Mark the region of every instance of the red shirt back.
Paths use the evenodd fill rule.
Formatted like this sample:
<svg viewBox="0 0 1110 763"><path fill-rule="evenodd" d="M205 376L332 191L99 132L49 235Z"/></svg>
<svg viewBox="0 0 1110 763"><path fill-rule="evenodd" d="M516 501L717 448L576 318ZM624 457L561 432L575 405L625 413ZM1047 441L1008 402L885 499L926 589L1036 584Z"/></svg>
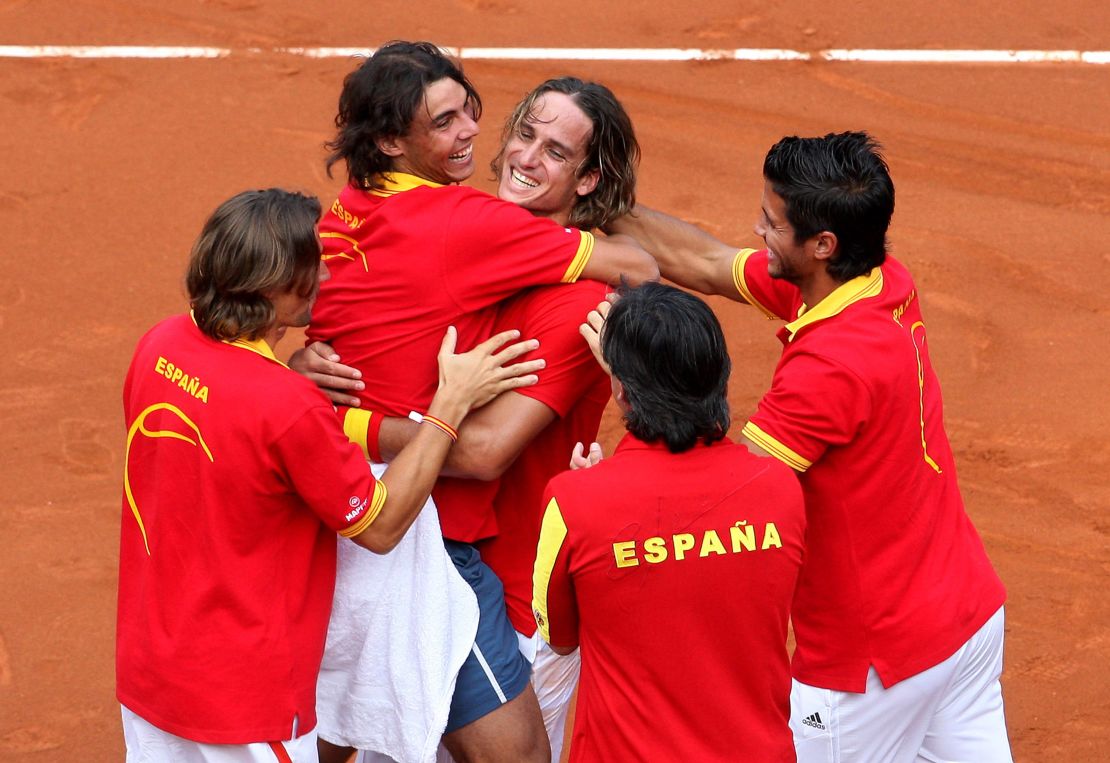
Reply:
<svg viewBox="0 0 1110 763"><path fill-rule="evenodd" d="M741 251L734 272L739 292L766 312L790 321L778 334L785 345L770 388L743 433L769 452L800 471L808 512L807 554L792 615L797 643L793 667L796 678L815 687L863 692L869 666L874 666L885 687L944 661L972 636L1005 601L1004 589L965 510L958 487L954 460L944 428L940 387L931 365L918 295L908 271L892 257L869 274L843 284L820 303L805 310L798 288L767 275L766 252Z"/></svg>
<svg viewBox="0 0 1110 763"><path fill-rule="evenodd" d="M570 756L571 761L617 760L664 761L794 761L794 748L788 724L790 681L786 643L789 608L802 558L805 521L801 490L791 470L727 440L676 454L626 435L614 455L593 468L560 474L550 482L535 573L535 610L542 635L555 646L581 645L582 668Z"/></svg>
<svg viewBox="0 0 1110 763"><path fill-rule="evenodd" d="M290 738L295 725L301 734L315 727L315 688L326 632L335 577L336 532L358 533L381 509L385 489L374 480L358 448L347 441L330 404L313 385L275 360L264 343L222 343L203 335L187 314L158 323L138 344L123 391L128 433L121 535L117 643L117 695L120 702L162 730L203 743L237 744Z"/></svg>

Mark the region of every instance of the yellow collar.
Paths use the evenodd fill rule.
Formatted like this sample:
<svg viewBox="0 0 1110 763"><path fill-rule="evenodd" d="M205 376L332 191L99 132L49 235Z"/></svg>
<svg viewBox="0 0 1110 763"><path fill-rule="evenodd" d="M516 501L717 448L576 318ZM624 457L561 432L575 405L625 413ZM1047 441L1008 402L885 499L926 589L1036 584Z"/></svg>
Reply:
<svg viewBox="0 0 1110 763"><path fill-rule="evenodd" d="M800 330L812 324L835 316L852 304L861 300L878 295L883 287L883 278L881 268L875 267L868 275L860 276L840 285L811 309L802 304L798 317L784 327L789 334L789 341L792 341Z"/></svg>
<svg viewBox="0 0 1110 763"><path fill-rule="evenodd" d="M221 340L223 343L254 352L287 368L288 366L276 358L271 347L264 339L252 340L242 338L234 340ZM193 310L190 310L190 318L196 326L196 318Z"/></svg>
<svg viewBox="0 0 1110 763"><path fill-rule="evenodd" d="M277 359L268 343L264 339L252 340L242 338L231 341L224 340L226 344L254 352L285 367L289 367L281 361Z"/></svg>
<svg viewBox="0 0 1110 763"><path fill-rule="evenodd" d="M384 172L375 176L373 186L368 193L375 196L387 197L422 186L437 188L444 185L411 174L396 172Z"/></svg>

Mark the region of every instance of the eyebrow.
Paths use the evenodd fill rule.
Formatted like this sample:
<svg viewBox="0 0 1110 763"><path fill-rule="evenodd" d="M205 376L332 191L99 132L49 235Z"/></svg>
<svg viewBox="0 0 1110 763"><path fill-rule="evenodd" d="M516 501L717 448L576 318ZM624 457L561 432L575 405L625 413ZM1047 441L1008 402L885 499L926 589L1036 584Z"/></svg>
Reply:
<svg viewBox="0 0 1110 763"><path fill-rule="evenodd" d="M431 114L426 95L424 98L425 113L427 113L432 123L434 123L446 117L456 115L466 110L467 106L471 103L471 98L468 94L465 98L461 107L454 107L448 108L437 114Z"/></svg>
<svg viewBox="0 0 1110 763"><path fill-rule="evenodd" d="M431 121L434 123L439 121L447 117L458 114L461 110L457 108L449 108L438 114L430 115Z"/></svg>
<svg viewBox="0 0 1110 763"><path fill-rule="evenodd" d="M546 145L553 147L568 155L576 153L571 147L555 139L547 138L543 140ZM555 119L546 121L537 119L532 115L528 114L518 123L522 126L526 124L532 126L539 124L549 124ZM581 150L584 156L588 150L588 145Z"/></svg>

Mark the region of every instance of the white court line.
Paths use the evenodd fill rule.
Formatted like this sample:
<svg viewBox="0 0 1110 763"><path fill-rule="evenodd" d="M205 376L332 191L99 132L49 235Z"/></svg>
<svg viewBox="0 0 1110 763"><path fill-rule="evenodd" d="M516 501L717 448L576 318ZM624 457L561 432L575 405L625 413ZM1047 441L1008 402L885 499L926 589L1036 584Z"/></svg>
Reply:
<svg viewBox="0 0 1110 763"><path fill-rule="evenodd" d="M156 46L152 47L132 46L63 46L51 45L29 46L2 45L0 49L0 57L7 58L145 58L150 59L191 58L217 58L229 56L232 51L224 48Z"/></svg>
<svg viewBox="0 0 1110 763"><path fill-rule="evenodd" d="M656 48L458 48L444 47L445 51L459 58L469 60L551 60L661 62L702 61L819 61L839 62L1015 64L1046 63L1110 64L1110 51L1046 50L941 50L919 49L833 49L810 52L785 49L742 48L734 49ZM233 49L216 47L0 45L0 58L207 59L244 55L280 54L313 58L346 58L369 55L374 49L351 47L294 47Z"/></svg>

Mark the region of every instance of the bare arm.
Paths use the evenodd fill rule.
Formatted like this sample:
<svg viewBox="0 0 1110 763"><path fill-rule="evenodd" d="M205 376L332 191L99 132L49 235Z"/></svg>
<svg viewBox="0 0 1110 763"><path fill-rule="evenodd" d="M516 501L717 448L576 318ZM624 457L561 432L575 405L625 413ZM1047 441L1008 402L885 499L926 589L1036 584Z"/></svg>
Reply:
<svg viewBox="0 0 1110 763"><path fill-rule="evenodd" d="M632 237L621 235L595 236L593 250L580 277L617 285L622 278L632 285L637 285L645 281L657 280L659 276L659 268L651 255Z"/></svg>
<svg viewBox="0 0 1110 763"><path fill-rule="evenodd" d="M512 464L523 449L556 418L556 413L544 403L518 393L513 392L502 395L470 416L459 430L459 440L448 457L441 472L443 476L471 478L486 481L497 479ZM387 417L383 420L379 436L379 448L384 459L388 461L410 441L420 427L416 422L403 418Z"/></svg>
<svg viewBox="0 0 1110 763"><path fill-rule="evenodd" d="M503 332L467 353L454 354L456 332L450 328L439 353L440 384L427 413L456 430L471 409L506 391L535 383L537 379L531 372L540 364L536 360L503 367L512 360L536 348L538 344L534 340L521 342L499 351L501 346L519 336L519 331ZM397 545L424 505L453 443L449 436L431 424L420 425L410 443L398 454L381 480L387 491L385 503L377 517L363 532L352 539L375 553L386 553Z"/></svg>
<svg viewBox="0 0 1110 763"><path fill-rule="evenodd" d="M675 283L702 293L722 295L736 301L745 302L735 287L732 272L733 261L739 248L722 242L694 225L638 204L632 212L611 222L607 228L614 233L630 236L637 241L655 258L662 276Z"/></svg>
<svg viewBox="0 0 1110 763"><path fill-rule="evenodd" d="M498 478L515 460L524 447L556 417L555 412L545 404L526 396L514 393L502 395L472 414L459 429L459 440L451 450L441 471L442 476L471 478L488 481ZM346 391L362 388L361 375L355 368L339 363L339 358L328 344L316 342L292 355L289 365L321 387L334 404L358 407L358 399ZM422 428L417 422L401 417L384 417L378 435L377 447L383 460L390 463L412 440Z"/></svg>

